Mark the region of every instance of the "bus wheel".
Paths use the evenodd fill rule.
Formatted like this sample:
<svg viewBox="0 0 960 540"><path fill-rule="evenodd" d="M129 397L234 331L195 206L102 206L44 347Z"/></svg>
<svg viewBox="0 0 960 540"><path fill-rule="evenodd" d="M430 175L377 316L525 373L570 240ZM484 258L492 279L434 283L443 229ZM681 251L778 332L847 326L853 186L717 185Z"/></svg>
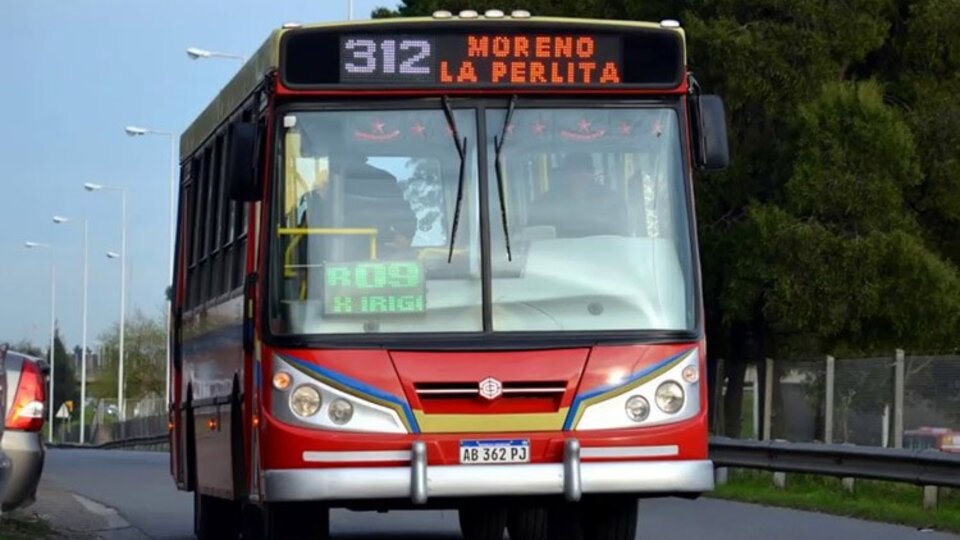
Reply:
<svg viewBox="0 0 960 540"><path fill-rule="evenodd" d="M502 540L507 522L507 509L499 506L482 504L461 507L458 512L461 531L465 540Z"/></svg>
<svg viewBox="0 0 960 540"><path fill-rule="evenodd" d="M636 537L638 521L638 499L631 497L611 497L588 502L583 509L582 522L584 534L589 533L590 540L632 540Z"/></svg>
<svg viewBox="0 0 960 540"><path fill-rule="evenodd" d="M258 505L248 503L243 506L241 520L241 540L265 540L265 529L262 509Z"/></svg>
<svg viewBox="0 0 960 540"><path fill-rule="evenodd" d="M289 502L285 503L274 503L267 505L265 513L267 540L327 540L329 536L329 509L316 503L308 502Z"/></svg>
<svg viewBox="0 0 960 540"><path fill-rule="evenodd" d="M240 533L239 527L240 509L239 504L233 501L205 495L194 492L194 514L195 533L198 540L238 540Z"/></svg>
<svg viewBox="0 0 960 540"><path fill-rule="evenodd" d="M583 507L582 503L570 503L563 502L553 504L549 506L546 514L546 519L547 537L551 540L593 540L593 535L582 535L583 528L582 519Z"/></svg>
<svg viewBox="0 0 960 540"><path fill-rule="evenodd" d="M511 540L547 540L547 511L545 507L529 507L510 510L507 520L507 530Z"/></svg>

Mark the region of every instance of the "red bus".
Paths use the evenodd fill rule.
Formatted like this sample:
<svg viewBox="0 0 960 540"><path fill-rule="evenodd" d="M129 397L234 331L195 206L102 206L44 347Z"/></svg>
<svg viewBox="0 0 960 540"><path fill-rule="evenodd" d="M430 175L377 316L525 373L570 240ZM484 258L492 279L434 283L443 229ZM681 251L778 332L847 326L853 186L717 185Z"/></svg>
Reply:
<svg viewBox="0 0 960 540"><path fill-rule="evenodd" d="M693 169L723 169L728 159L722 101L702 93L686 67L684 32L674 20L655 23L543 18L493 12L436 13L434 17L284 27L274 33L183 134L173 311L171 471L179 488L195 493L198 538L322 538L328 534L330 508L376 511L399 509L458 509L464 538L532 540L547 538L633 539L639 497L694 496L713 488L713 467L708 458L704 329L693 199Z"/></svg>

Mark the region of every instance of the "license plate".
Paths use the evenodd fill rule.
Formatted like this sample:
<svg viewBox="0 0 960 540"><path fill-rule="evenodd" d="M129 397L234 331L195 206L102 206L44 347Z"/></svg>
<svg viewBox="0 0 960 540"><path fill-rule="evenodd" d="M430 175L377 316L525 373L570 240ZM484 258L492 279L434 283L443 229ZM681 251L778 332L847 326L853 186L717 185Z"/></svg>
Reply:
<svg viewBox="0 0 960 540"><path fill-rule="evenodd" d="M530 462L529 440L465 440L460 442L460 464L513 463L526 463Z"/></svg>

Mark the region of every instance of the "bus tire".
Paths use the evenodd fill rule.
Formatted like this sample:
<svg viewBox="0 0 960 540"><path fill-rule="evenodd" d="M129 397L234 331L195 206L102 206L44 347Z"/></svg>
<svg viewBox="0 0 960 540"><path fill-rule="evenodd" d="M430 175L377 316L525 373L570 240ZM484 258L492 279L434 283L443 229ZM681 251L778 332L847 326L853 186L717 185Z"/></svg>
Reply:
<svg viewBox="0 0 960 540"><path fill-rule="evenodd" d="M242 520L240 540L265 540L265 527L263 515L263 510L257 505L251 503L247 503L243 505L241 518Z"/></svg>
<svg viewBox="0 0 960 540"><path fill-rule="evenodd" d="M507 523L507 509L499 506L479 504L461 507L458 512L461 531L464 540L502 540Z"/></svg>
<svg viewBox="0 0 960 540"><path fill-rule="evenodd" d="M605 498L595 501L591 501L584 509L582 517L583 533L592 540L632 540L636 537L638 521L638 500L633 497L617 497Z"/></svg>
<svg viewBox="0 0 960 540"><path fill-rule="evenodd" d="M201 494L194 492L194 519L196 536L198 540L237 540L240 535L240 507L237 502Z"/></svg>
<svg viewBox="0 0 960 540"><path fill-rule="evenodd" d="M266 540L327 540L329 536L329 509L316 503L308 502L269 503L265 510Z"/></svg>
<svg viewBox="0 0 960 540"><path fill-rule="evenodd" d="M591 535L583 535L582 515L583 511L582 503L567 503L566 502L553 504L547 508L546 519L547 537L551 540L594 540Z"/></svg>
<svg viewBox="0 0 960 540"><path fill-rule="evenodd" d="M507 521L507 530L511 540L547 540L548 536L547 531L547 511L545 507L528 507L509 510Z"/></svg>

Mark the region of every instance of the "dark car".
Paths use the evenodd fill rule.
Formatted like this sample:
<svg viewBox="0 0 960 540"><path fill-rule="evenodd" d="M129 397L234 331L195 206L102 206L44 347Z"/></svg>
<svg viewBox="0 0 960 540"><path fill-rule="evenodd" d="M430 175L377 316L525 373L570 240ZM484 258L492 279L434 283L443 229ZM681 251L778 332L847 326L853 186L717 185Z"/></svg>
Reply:
<svg viewBox="0 0 960 540"><path fill-rule="evenodd" d="M8 351L5 360L6 405L5 426L0 448L10 462L8 481L2 491L2 509L6 511L29 505L34 501L44 462L44 449L41 438L45 412L45 381L46 363L41 359L13 351Z"/></svg>

